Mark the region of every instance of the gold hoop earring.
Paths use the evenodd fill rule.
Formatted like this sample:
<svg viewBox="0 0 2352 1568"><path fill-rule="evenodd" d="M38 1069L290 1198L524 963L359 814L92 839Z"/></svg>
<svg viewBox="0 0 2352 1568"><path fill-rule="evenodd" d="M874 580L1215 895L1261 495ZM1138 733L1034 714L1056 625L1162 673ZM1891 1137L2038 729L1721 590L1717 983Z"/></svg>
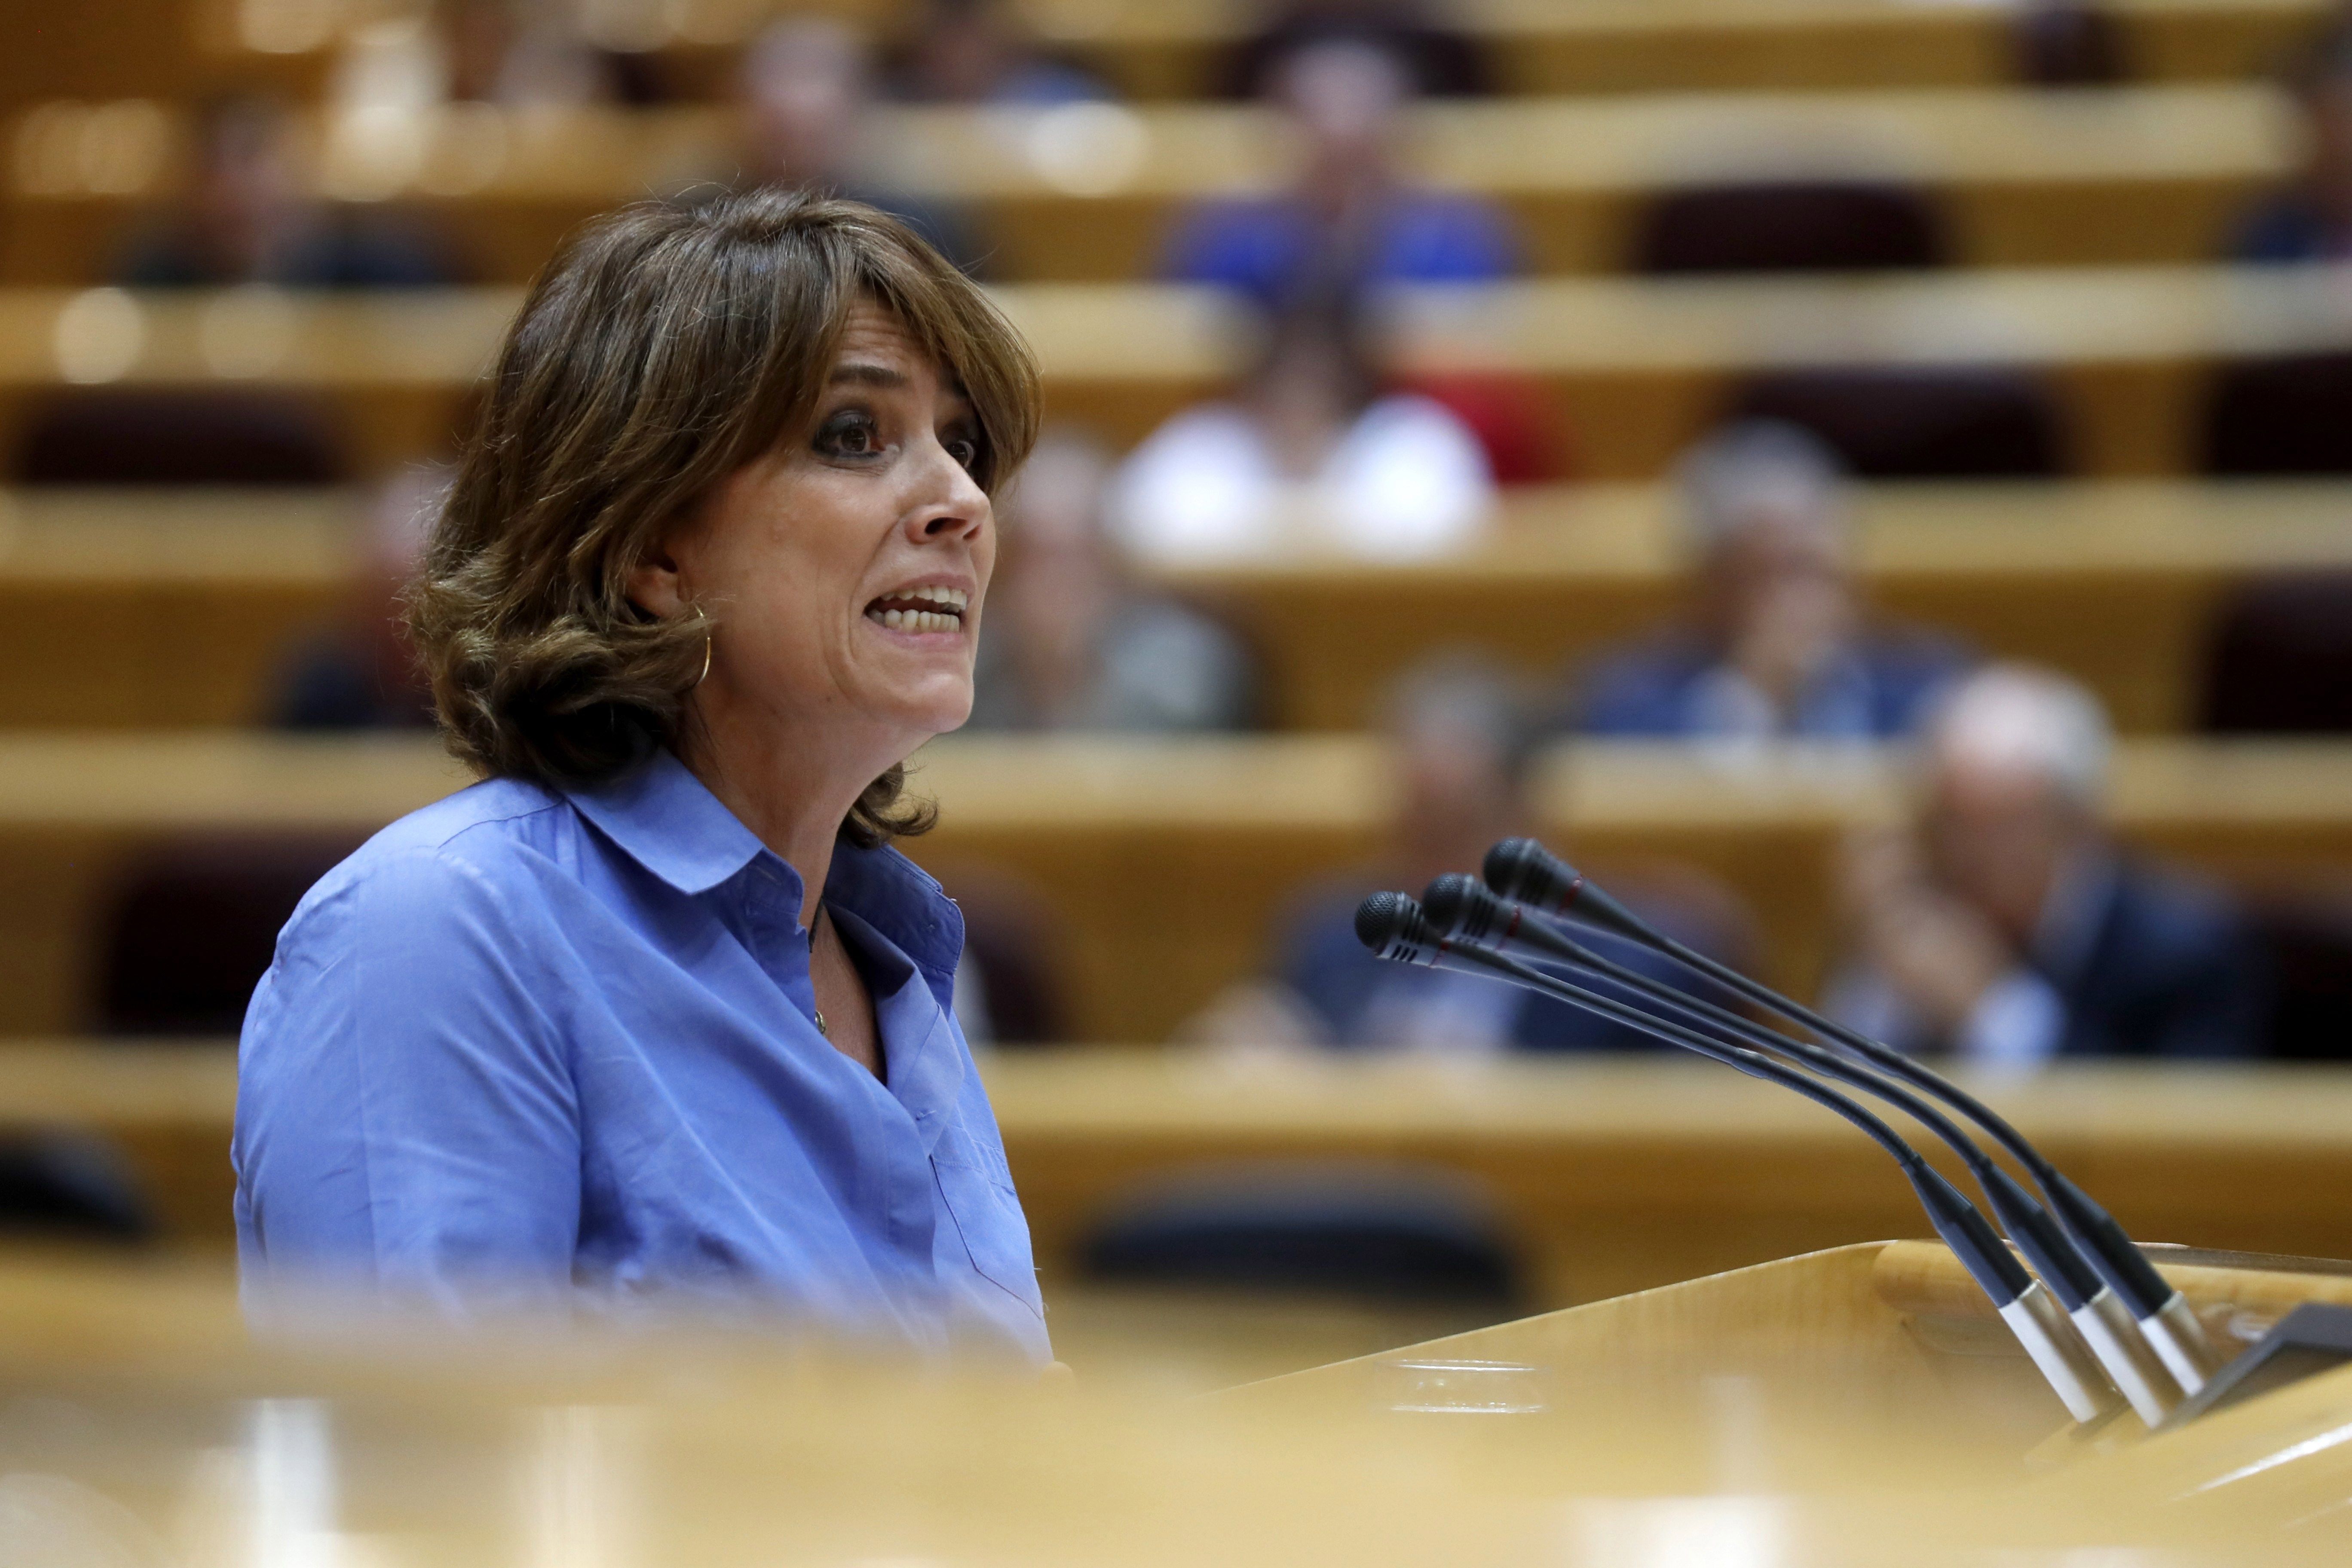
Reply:
<svg viewBox="0 0 2352 1568"><path fill-rule="evenodd" d="M713 632L709 626L708 617L699 605L696 606L698 620L705 626L706 645L705 661L697 680L689 689L698 689L710 673L714 647Z"/></svg>

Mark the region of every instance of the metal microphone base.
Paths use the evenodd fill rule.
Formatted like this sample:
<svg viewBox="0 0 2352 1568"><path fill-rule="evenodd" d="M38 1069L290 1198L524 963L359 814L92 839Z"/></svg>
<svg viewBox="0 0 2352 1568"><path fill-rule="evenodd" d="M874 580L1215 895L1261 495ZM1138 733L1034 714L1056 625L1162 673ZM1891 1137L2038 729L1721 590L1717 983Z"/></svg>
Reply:
<svg viewBox="0 0 2352 1568"><path fill-rule="evenodd" d="M2086 1425L2101 1421L2122 1407L2123 1402L2102 1371L2099 1362L2046 1288L2037 1280L2015 1300L1999 1309L2001 1317L2076 1422Z"/></svg>
<svg viewBox="0 0 2352 1568"><path fill-rule="evenodd" d="M2141 1332L2137 1322L2112 1289L2103 1286L2096 1295L2071 1316L2110 1378L2145 1426L2153 1430L2182 1400L2177 1384Z"/></svg>

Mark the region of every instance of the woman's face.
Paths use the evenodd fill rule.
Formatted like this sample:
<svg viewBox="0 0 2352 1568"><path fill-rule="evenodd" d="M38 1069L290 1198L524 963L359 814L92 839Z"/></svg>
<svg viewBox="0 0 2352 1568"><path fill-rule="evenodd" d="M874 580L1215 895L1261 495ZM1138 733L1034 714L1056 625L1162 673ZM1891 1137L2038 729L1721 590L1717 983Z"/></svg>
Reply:
<svg viewBox="0 0 2352 1568"><path fill-rule="evenodd" d="M976 629L996 547L991 501L971 474L982 435L971 405L887 311L864 302L851 314L810 426L723 483L691 526L632 581L633 598L665 617L706 607L714 626L711 666L693 699L707 723L753 726L792 737L831 732L903 754L929 736L959 727L970 714Z"/></svg>

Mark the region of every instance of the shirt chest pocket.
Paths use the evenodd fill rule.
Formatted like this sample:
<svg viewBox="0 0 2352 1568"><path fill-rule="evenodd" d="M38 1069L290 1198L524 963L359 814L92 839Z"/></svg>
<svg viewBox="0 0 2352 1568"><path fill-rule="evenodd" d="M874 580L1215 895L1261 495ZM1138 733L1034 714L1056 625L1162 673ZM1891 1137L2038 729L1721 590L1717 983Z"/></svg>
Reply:
<svg viewBox="0 0 2352 1568"><path fill-rule="evenodd" d="M975 1271L1043 1317L1027 1225L1001 1155L984 1148L961 1126L949 1129L932 1152L935 1179Z"/></svg>

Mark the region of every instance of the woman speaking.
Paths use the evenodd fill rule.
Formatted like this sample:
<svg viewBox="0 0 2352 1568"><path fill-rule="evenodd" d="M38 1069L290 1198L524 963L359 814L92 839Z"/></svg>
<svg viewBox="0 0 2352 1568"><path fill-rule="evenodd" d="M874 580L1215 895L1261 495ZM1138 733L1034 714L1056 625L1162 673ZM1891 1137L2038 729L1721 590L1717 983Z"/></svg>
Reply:
<svg viewBox="0 0 2352 1568"><path fill-rule="evenodd" d="M483 781L390 826L312 889L285 930L244 1025L235 1149L241 1252L249 1280L298 1270L437 1299L730 1296L928 1350L971 1344L1048 1356L1028 1238L989 1104L949 1005L963 933L957 908L888 841L929 826L928 810L902 797L904 758L967 717L977 628L995 550L991 495L1026 456L1037 424L1037 374L1020 339L973 285L900 225L865 205L765 191L697 208L628 209L587 230L538 280L507 337L411 604L446 742Z"/></svg>

